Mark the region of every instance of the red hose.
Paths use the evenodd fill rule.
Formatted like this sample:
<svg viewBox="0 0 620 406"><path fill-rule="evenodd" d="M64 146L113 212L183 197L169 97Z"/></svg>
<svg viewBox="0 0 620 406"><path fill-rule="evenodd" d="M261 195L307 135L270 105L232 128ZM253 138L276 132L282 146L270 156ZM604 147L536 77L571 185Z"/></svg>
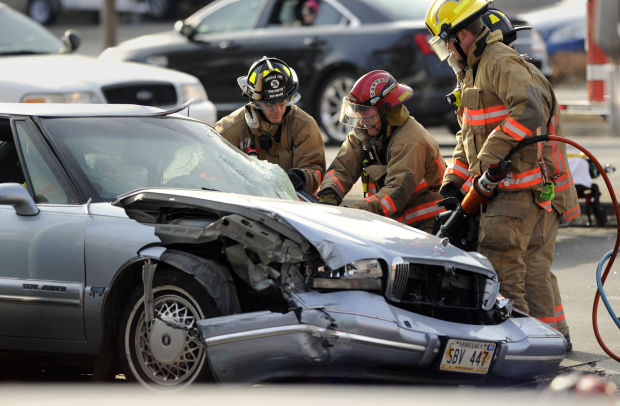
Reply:
<svg viewBox="0 0 620 406"><path fill-rule="evenodd" d="M548 139L569 144L575 147L581 151L595 164L604 180L610 194L615 213L618 230L615 244L612 255L611 255L606 268L602 275L602 284L603 286L614 262L620 246L620 209L613 188L605 170L593 155L583 147L574 141L566 138L550 135ZM598 306L600 299L600 293L597 288L594 300L592 315L592 322L595 336L602 349L611 357L617 361L620 361L620 357L611 351L605 344L599 333L597 316Z"/></svg>

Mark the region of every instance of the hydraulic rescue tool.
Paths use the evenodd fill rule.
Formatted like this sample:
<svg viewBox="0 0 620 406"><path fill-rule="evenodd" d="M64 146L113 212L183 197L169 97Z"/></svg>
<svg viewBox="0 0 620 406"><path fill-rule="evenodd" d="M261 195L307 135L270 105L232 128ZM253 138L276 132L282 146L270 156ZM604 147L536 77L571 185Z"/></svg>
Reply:
<svg viewBox="0 0 620 406"><path fill-rule="evenodd" d="M467 194L460 203L456 197L450 197L445 199L438 203L438 206L442 206L450 211L438 215L438 224L441 224L437 236L442 238L446 237L454 245L466 250L472 250L476 242L478 225L475 218L479 213L481 205L487 202L496 195L499 182L503 180L511 168L511 163L507 158L498 163L489 166L482 176L478 176L473 179L472 186Z"/></svg>

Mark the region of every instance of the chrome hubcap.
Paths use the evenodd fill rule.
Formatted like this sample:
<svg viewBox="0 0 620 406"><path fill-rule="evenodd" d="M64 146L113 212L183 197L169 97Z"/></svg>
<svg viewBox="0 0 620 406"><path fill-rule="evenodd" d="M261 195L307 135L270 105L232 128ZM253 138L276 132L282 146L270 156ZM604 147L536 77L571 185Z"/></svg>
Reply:
<svg viewBox="0 0 620 406"><path fill-rule="evenodd" d="M190 330L201 317L195 305L178 295L167 295L156 298L155 303L155 320L149 323L144 321L143 303L139 303L140 318L137 324L134 345L138 366L148 378L158 384L165 385L173 385L186 384L192 382L201 370L205 360L205 353L198 336L191 334Z"/></svg>

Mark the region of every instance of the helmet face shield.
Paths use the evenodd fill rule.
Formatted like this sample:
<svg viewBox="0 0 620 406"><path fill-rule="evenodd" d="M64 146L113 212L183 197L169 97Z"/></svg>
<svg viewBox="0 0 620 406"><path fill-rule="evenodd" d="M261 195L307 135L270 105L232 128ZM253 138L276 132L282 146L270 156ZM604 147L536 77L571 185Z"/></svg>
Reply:
<svg viewBox="0 0 620 406"><path fill-rule="evenodd" d="M439 36L435 36L429 40L428 43L433 50L441 61L445 61L449 57L451 52L448 48L449 37L447 41L443 39Z"/></svg>
<svg viewBox="0 0 620 406"><path fill-rule="evenodd" d="M339 121L348 126L361 129L368 129L376 126L377 122L380 122L380 116L376 107L357 104L351 102L345 97L343 100Z"/></svg>

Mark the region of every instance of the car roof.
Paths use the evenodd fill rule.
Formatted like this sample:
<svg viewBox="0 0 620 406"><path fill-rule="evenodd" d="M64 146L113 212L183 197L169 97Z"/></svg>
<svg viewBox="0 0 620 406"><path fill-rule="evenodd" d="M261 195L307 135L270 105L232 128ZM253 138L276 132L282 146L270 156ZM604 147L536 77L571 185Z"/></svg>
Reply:
<svg viewBox="0 0 620 406"><path fill-rule="evenodd" d="M110 116L144 116L165 115L166 111L155 107L126 104L86 104L64 103L0 103L0 115L16 115L35 116L76 117L99 116L103 117Z"/></svg>

